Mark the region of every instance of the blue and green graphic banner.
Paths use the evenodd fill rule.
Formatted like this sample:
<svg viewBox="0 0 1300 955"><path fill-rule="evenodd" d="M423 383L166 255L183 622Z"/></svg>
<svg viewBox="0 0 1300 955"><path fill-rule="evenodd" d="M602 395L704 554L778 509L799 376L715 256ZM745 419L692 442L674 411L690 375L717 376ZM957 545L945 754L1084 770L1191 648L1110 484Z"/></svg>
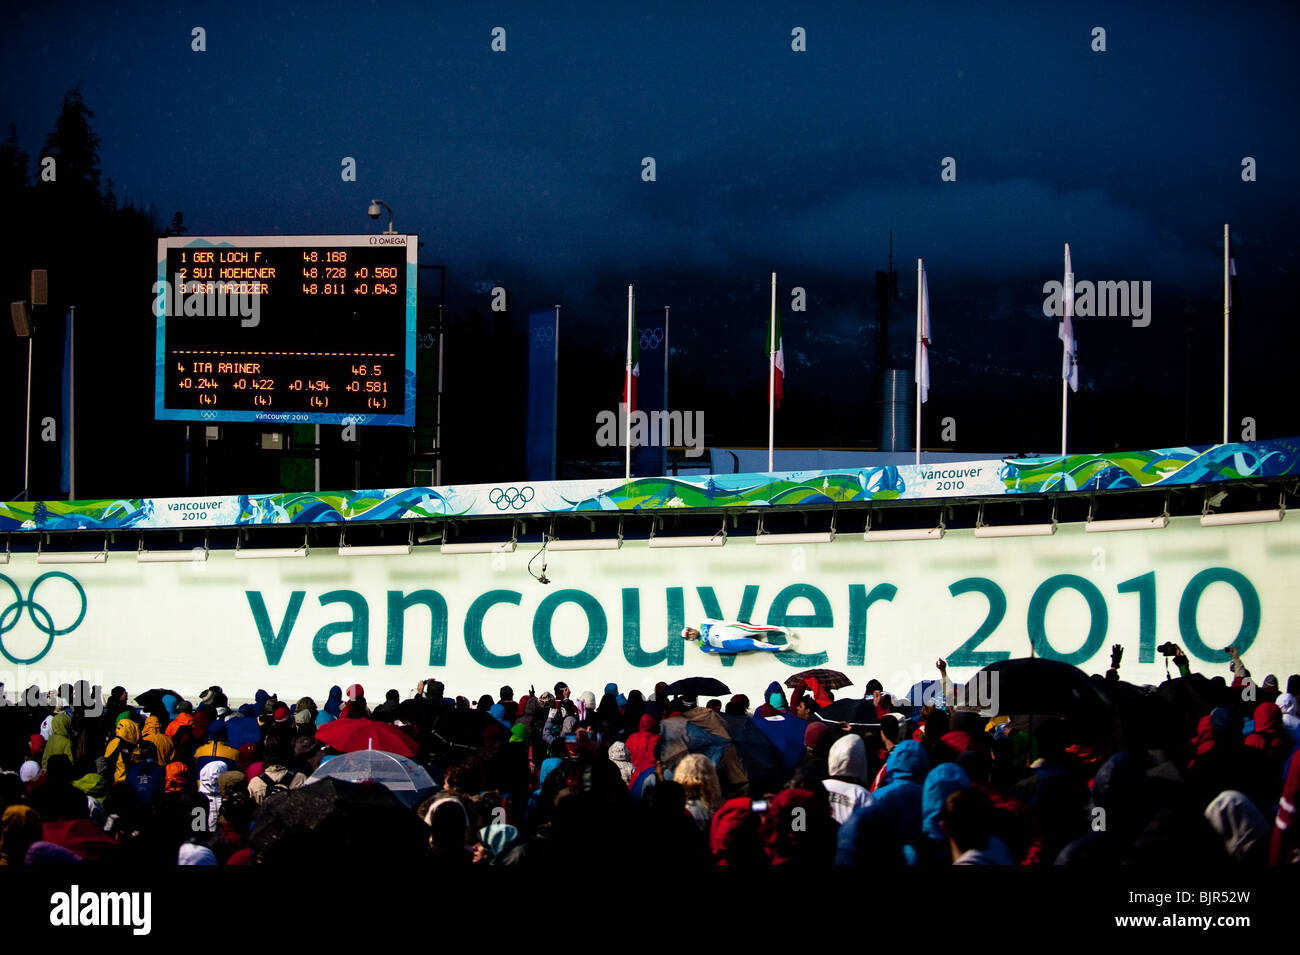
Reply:
<svg viewBox="0 0 1300 955"><path fill-rule="evenodd" d="M949 463L743 474L650 477L323 492L286 492L229 496L0 503L0 532L217 527L515 516L577 512L811 506L859 502L1029 495L1186 486L1300 475L1300 437L1199 447Z"/></svg>

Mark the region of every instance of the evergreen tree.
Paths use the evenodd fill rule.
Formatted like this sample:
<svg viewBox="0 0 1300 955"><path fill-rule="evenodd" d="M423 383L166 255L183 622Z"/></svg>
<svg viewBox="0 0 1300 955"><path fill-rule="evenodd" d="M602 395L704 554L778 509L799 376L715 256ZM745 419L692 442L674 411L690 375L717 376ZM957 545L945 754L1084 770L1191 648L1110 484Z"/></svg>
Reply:
<svg viewBox="0 0 1300 955"><path fill-rule="evenodd" d="M56 184L60 194L73 203L92 198L97 206L101 203L99 157L98 153L100 138L90 127L89 120L95 115L84 102L79 84L65 94L62 110L53 130L45 138L44 155L55 157L56 164Z"/></svg>

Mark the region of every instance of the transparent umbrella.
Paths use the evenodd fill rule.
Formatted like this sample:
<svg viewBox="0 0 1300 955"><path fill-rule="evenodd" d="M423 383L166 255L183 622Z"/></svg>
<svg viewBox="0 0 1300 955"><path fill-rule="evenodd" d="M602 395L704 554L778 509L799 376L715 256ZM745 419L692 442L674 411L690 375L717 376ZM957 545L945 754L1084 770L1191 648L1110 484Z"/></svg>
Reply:
<svg viewBox="0 0 1300 955"><path fill-rule="evenodd" d="M412 759L386 751L367 749L335 756L323 762L307 781L307 785L330 777L350 782L377 782L389 790L404 804L413 807L437 787L426 770Z"/></svg>

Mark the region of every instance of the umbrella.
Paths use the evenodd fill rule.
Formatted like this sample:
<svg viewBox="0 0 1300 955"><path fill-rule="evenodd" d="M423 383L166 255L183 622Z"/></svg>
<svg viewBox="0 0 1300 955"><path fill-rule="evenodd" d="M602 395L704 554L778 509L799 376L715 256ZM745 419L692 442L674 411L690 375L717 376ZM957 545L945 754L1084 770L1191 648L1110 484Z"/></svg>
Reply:
<svg viewBox="0 0 1300 955"><path fill-rule="evenodd" d="M795 689L799 682L814 677L824 689L835 690L854 685L847 675L839 671L826 668L815 668L798 672L787 679L784 685Z"/></svg>
<svg viewBox="0 0 1300 955"><path fill-rule="evenodd" d="M398 861L416 861L428 844L429 828L380 783L357 783L331 778L267 799L257 811L248 842L266 864L305 864L336 869L342 859L348 866Z"/></svg>
<svg viewBox="0 0 1300 955"><path fill-rule="evenodd" d="M184 699L183 695L171 689L159 688L154 688L141 693L134 698L138 705L147 712L153 715L163 715L166 711L161 699L164 695L171 694L178 700ZM109 714L113 717L118 714Z"/></svg>
<svg viewBox="0 0 1300 955"><path fill-rule="evenodd" d="M971 703L965 709L977 709L989 715L1029 714L1058 715L1103 711L1109 708L1110 702L1084 671L1064 662L1034 657L1001 660L982 668L966 685L965 699ZM975 701L982 703L987 700L990 706L978 706Z"/></svg>
<svg viewBox="0 0 1300 955"><path fill-rule="evenodd" d="M378 782L395 795L403 804L413 808L434 788L433 780L422 766L410 759L399 755L378 750L361 750L334 757L323 762L307 781L310 785L327 778L341 779L352 782Z"/></svg>
<svg viewBox="0 0 1300 955"><path fill-rule="evenodd" d="M656 750L656 758L667 768L672 768L686 753L699 753L705 755L716 765L723 757L732 741L717 735L682 718L670 718L661 722L659 739Z"/></svg>
<svg viewBox="0 0 1300 955"><path fill-rule="evenodd" d="M121 844L105 833L94 823L88 819L83 819L50 821L44 824L43 839L67 849L87 861L98 862L111 860L122 848Z"/></svg>
<svg viewBox="0 0 1300 955"><path fill-rule="evenodd" d="M315 736L321 742L343 753L348 753L360 750L373 749L414 758L418 750L418 744L413 738L387 723L364 719L338 719L318 728Z"/></svg>
<svg viewBox="0 0 1300 955"><path fill-rule="evenodd" d="M878 725L879 721L876 708L872 700L846 698L834 702L820 710L818 716L827 722L836 723L844 722L862 725Z"/></svg>
<svg viewBox="0 0 1300 955"><path fill-rule="evenodd" d="M733 743L738 751L749 782L750 792L760 795L780 790L790 774L784 754L772 739L757 726L751 718L724 713L722 717L728 728Z"/></svg>
<svg viewBox="0 0 1300 955"><path fill-rule="evenodd" d="M674 682L667 687L668 694L692 697L707 696L717 696L731 693L730 689L721 681L711 677L697 677L684 678Z"/></svg>

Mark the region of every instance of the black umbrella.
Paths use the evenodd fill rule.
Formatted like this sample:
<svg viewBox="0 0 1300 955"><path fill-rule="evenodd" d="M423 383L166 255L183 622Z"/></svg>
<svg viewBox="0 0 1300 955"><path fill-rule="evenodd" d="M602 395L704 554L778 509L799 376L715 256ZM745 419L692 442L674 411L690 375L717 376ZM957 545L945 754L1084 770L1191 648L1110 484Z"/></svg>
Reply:
<svg viewBox="0 0 1300 955"><path fill-rule="evenodd" d="M835 701L819 710L818 715L826 722L839 723L844 722L858 724L876 725L879 721L876 708L872 700L847 698Z"/></svg>
<svg viewBox="0 0 1300 955"><path fill-rule="evenodd" d="M789 777L782 752L762 730L757 727L751 718L723 713L722 717L727 726L734 744L740 756L749 781L750 793L758 796L779 791Z"/></svg>
<svg viewBox="0 0 1300 955"><path fill-rule="evenodd" d="M137 704L151 715L162 717L168 712L162 702L162 696L169 694L175 696L178 701L184 699L183 695L171 689L155 688L140 693L134 698Z"/></svg>
<svg viewBox="0 0 1300 955"><path fill-rule="evenodd" d="M257 811L248 842L264 863L325 865L343 859L351 866L359 859L367 863L417 860L428 846L429 828L385 787L375 782L356 783L328 777L283 794L269 797Z"/></svg>
<svg viewBox="0 0 1300 955"><path fill-rule="evenodd" d="M830 690L835 690L854 685L847 675L839 671L826 668L815 668L798 672L787 679L784 685L793 688L797 687L801 681L811 678L816 678L823 688Z"/></svg>
<svg viewBox="0 0 1300 955"><path fill-rule="evenodd" d="M715 696L732 693L730 689L718 679L710 677L697 677L684 678L674 682L667 687L667 692L672 695L692 697L709 696Z"/></svg>
<svg viewBox="0 0 1300 955"><path fill-rule="evenodd" d="M983 668L966 684L962 709L977 710L987 715L1033 714L1046 715L1084 714L1107 710L1111 702L1084 671L1064 662L1034 657L998 661Z"/></svg>

